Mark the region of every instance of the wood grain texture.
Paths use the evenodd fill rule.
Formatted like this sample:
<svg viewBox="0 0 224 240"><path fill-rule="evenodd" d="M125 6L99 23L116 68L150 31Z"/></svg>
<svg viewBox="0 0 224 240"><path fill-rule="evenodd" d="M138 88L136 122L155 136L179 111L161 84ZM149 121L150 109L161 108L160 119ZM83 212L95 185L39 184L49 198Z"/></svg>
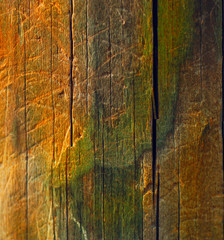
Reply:
<svg viewBox="0 0 224 240"><path fill-rule="evenodd" d="M222 103L223 99L222 86L222 0L160 0L37 0L0 0L0 220L0 239L8 240L17 239L165 239L223 239L223 174Z"/></svg>

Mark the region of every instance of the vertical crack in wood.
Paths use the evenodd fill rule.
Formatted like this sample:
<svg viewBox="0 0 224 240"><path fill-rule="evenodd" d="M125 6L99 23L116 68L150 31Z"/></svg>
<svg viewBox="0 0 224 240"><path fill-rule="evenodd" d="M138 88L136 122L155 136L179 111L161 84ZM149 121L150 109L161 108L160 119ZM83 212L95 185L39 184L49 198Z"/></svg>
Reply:
<svg viewBox="0 0 224 240"><path fill-rule="evenodd" d="M62 221L61 223L62 219L62 192L61 175L61 162L59 162L58 171L59 188L59 218L58 216L59 222L58 220L59 224L57 225L58 227L58 238L61 239L62 237ZM57 44L56 43L56 49L57 47L56 53L58 63L59 61L59 48ZM57 30L59 26L58 21L59 23L58 18L56 22ZM53 104L54 108L56 107ZM56 154L56 150L55 148L55 152ZM57 36L58 38L58 33ZM55 109L54 112L55 114Z"/></svg>
<svg viewBox="0 0 224 240"><path fill-rule="evenodd" d="M135 112L135 81L134 70L133 72L132 82L133 100L133 134L133 146L134 164L134 174L133 189L133 193L134 193L133 197L134 201L134 227L135 225L134 232L134 239L136 239L136 229L138 229L137 225L137 221L136 217L138 209L136 203L136 194L135 187L137 184L137 172L138 170L136 158L136 131L135 127L136 123Z"/></svg>
<svg viewBox="0 0 224 240"><path fill-rule="evenodd" d="M153 91L155 108L154 111L155 111L155 115L154 118L157 119L159 118L159 110L158 91L158 0L153 0L153 4L152 8L153 14Z"/></svg>
<svg viewBox="0 0 224 240"><path fill-rule="evenodd" d="M61 219L62 221L62 193L61 178L61 163L59 163L59 184L60 182L59 189L59 205L60 209L59 214L59 221L58 232L58 236L60 240L61 238L61 234L62 236L61 232L61 228L62 224Z"/></svg>
<svg viewBox="0 0 224 240"><path fill-rule="evenodd" d="M178 159L177 173L178 175L178 221L177 225L178 231L178 240L180 240L180 233L181 217L181 199L180 184L180 146L179 143L177 147L178 157L177 155ZM179 112L177 115L178 122L179 124ZM178 136L180 140L180 130L179 132L179 136ZM174 131L175 129L175 124L174 126Z"/></svg>
<svg viewBox="0 0 224 240"><path fill-rule="evenodd" d="M79 213L79 217L80 229L79 227L80 231L80 235L81 239L82 240L83 234L82 228L83 230L82 221L82 209L83 203L82 205L83 197L83 176L82 176L79 181L81 181L80 188L81 199L78 205ZM78 143L79 153L79 163L80 165L81 155L80 146L80 142Z"/></svg>
<svg viewBox="0 0 224 240"><path fill-rule="evenodd" d="M109 25L108 32L108 36L109 52L109 85L110 95L109 99L110 103L109 102L110 114L110 128L111 126L111 116L112 100L112 82L111 73L112 75L111 66L111 21L110 12L109 10L109 15L108 20L109 24L107 25Z"/></svg>
<svg viewBox="0 0 224 240"><path fill-rule="evenodd" d="M123 0L121 0L121 45L120 43L121 47L121 51L122 50L120 55L121 59L121 76L123 79L123 46L124 32L123 23L124 23L123 8L124 8L123 5ZM124 103L124 97L122 93L122 108Z"/></svg>
<svg viewBox="0 0 224 240"><path fill-rule="evenodd" d="M53 124L53 150L53 156L51 164L51 187L50 185L51 191L52 209L53 234L53 239L55 240L56 238L55 231L55 227L54 202L53 182L53 168L55 161L55 113L54 104L53 87L53 39L52 34L53 34L52 30L53 20L53 14L52 3L51 6L51 34L50 38L51 44L51 64L50 68L51 80L51 96L52 106Z"/></svg>
<svg viewBox="0 0 224 240"><path fill-rule="evenodd" d="M175 117L173 117L173 139L174 151L174 155L175 169L176 167L176 160L177 162L177 179L178 183L177 195L177 232L177 240L180 240L180 162L179 151L179 147L176 155L176 150L175 133L175 128L176 130L175 121ZM172 14L171 32L171 48L173 51L174 43L173 45L174 33L174 14L173 16L174 8L174 1L172 0L172 4L171 2L172 7L172 11L171 16ZM176 109L176 107L174 103L173 108L173 112L175 115ZM174 54L172 50L171 55L172 59L174 58ZM177 113L177 118L179 121L179 117ZM173 90L177 91L176 88Z"/></svg>
<svg viewBox="0 0 224 240"><path fill-rule="evenodd" d="M157 187L157 203L156 207L157 205L156 214L156 240L159 240L159 212L160 208L159 210L160 196L160 174L158 170L158 175L157 175L158 177L157 182L158 180Z"/></svg>
<svg viewBox="0 0 224 240"><path fill-rule="evenodd" d="M26 168L26 175L25 180L26 184L25 188L26 204L26 214L25 212L26 218L26 240L30 239L29 238L29 201L28 192L28 188L29 182L28 184L29 178L29 167L28 144L28 140L27 121L27 77L27 63L26 42L26 29L24 29L24 112L25 130L25 150ZM30 10L30 0L29 1L29 12ZM29 26L30 24L30 16L29 18Z"/></svg>
<svg viewBox="0 0 224 240"><path fill-rule="evenodd" d="M68 240L69 238L69 230L68 223L69 225L68 220L68 208L69 202L68 195L69 191L68 180L68 150L69 152L69 158L70 156L70 150L67 149L66 152L66 158L65 169L66 187L65 185L66 189L65 188L66 192L66 239Z"/></svg>
<svg viewBox="0 0 224 240"><path fill-rule="evenodd" d="M116 158L117 164L119 161L119 146L118 133L116 133ZM121 194L125 193L124 192L123 188L122 190L122 185L121 187L122 191L121 189ZM118 112L118 122L120 118L120 117ZM121 175L121 179L122 177L123 178L123 173L122 171ZM118 108L118 102L117 104L117 110ZM116 216L115 214L115 218L116 220ZM115 178L116 180L116 175ZM123 183L123 179L122 180Z"/></svg>
<svg viewBox="0 0 224 240"><path fill-rule="evenodd" d="M102 177L103 193L103 222L102 220L103 224L103 230L102 228L103 234L102 233L103 240L105 239L105 154L104 150L105 152L104 145L104 108L103 110L102 125L102 145L103 161L103 167L102 172L103 170Z"/></svg>
<svg viewBox="0 0 224 240"><path fill-rule="evenodd" d="M86 82L87 80L86 87L86 111L88 116L88 87L89 83L88 74L88 69L89 61L88 56L89 58L88 54L89 56L88 47L88 0L86 0Z"/></svg>
<svg viewBox="0 0 224 240"><path fill-rule="evenodd" d="M153 20L153 86L152 115L152 171L153 191L153 207L155 204L155 196L156 168L156 155L157 147L156 140L157 136L156 127L156 120L158 117L158 28L158 9L157 11L158 4L157 0L153 0L152 4L153 4L152 8Z"/></svg>
<svg viewBox="0 0 224 240"><path fill-rule="evenodd" d="M178 190L177 188L177 240L180 240L180 161L179 152L179 148L177 145L177 149L176 151L175 133L176 126L175 125L175 117L173 117L173 141L174 151L174 155L175 169L177 163L177 181L178 181L177 186ZM174 46L173 42L174 36L174 14L173 16L174 8L174 1L172 0L172 4L171 2L172 7L172 11L171 16L172 16L171 23L171 48L173 51ZM174 103L173 108L173 112L175 115L176 110L176 106ZM174 57L174 53L172 50L171 54L172 60ZM176 117L177 115L176 119L179 120L179 116L177 113ZM175 91L178 91L176 90L178 89L174 88Z"/></svg>
<svg viewBox="0 0 224 240"><path fill-rule="evenodd" d="M180 239L180 226L181 222L180 215L180 152L178 155L178 240ZM179 148L178 146L178 150L180 151Z"/></svg>
<svg viewBox="0 0 224 240"><path fill-rule="evenodd" d="M136 123L135 108L136 108L135 101L135 81L134 72L133 74L132 84L133 86L133 145L134 161L134 179L136 184L137 182L137 173L138 169L136 157L136 131L135 126L136 128Z"/></svg>
<svg viewBox="0 0 224 240"><path fill-rule="evenodd" d="M30 0L29 1L29 25L28 26L30 30L30 13L31 5Z"/></svg>
<svg viewBox="0 0 224 240"><path fill-rule="evenodd" d="M125 198L123 193L122 195L122 240L124 235L125 230L124 232L125 225L124 221L123 221L125 217L125 216L124 204ZM122 170L122 192L124 193L125 191L125 179L124 181L125 175L125 171L123 167ZM121 148L121 157L123 161L123 165L125 164L124 161L124 144L122 139Z"/></svg>
<svg viewBox="0 0 224 240"><path fill-rule="evenodd" d="M111 118L112 112L111 108L112 110L112 71L111 64L112 60L111 45L111 1L109 1L109 6L108 23L108 36L109 54L109 88L110 94L109 99L110 103L109 101L110 121L110 127L112 131L112 123ZM111 164L110 173L110 202L111 208L110 215L111 213L111 218L112 224L113 222L113 200L112 196L113 186L113 169ZM113 240L113 224L111 226L111 233L112 233L111 237ZM113 134L110 130L109 134Z"/></svg>
<svg viewBox="0 0 224 240"><path fill-rule="evenodd" d="M73 144L73 57L73 15L74 11L73 6L73 0L70 0L70 13L69 17L70 31L70 145L72 148ZM69 201L68 196L69 192L68 185L68 174L67 163L68 165L67 158L68 156L66 155L66 178L66 234L67 240L69 239L68 217L68 207ZM69 158L70 156L70 150L69 152Z"/></svg>
<svg viewBox="0 0 224 240"><path fill-rule="evenodd" d="M17 27L18 35L20 35L20 14L19 13L20 3L18 0L18 4L17 9L18 7L17 12L17 18L18 26Z"/></svg>
<svg viewBox="0 0 224 240"><path fill-rule="evenodd" d="M29 225L28 206L29 208L28 199L28 170L29 172L28 163L28 141L27 124L27 94L26 96L27 90L27 84L26 73L27 69L26 62L26 45L25 30L24 32L24 109L25 127L25 150L26 168L26 175L25 180L26 184L25 188L26 204L26 211L25 215L26 221L26 240L28 240L29 236Z"/></svg>
<svg viewBox="0 0 224 240"><path fill-rule="evenodd" d="M200 0L200 17L199 15L200 22L199 27L200 25L200 41L199 39L200 43L200 73L201 89L201 103L202 101L203 96L202 91L202 81L203 75L202 77L203 72L201 71L203 71L202 67L203 69L202 62L202 0Z"/></svg>
<svg viewBox="0 0 224 240"><path fill-rule="evenodd" d="M203 96L203 68L202 51L202 25L203 21L202 10L202 0L200 0L199 7L199 41L199 48L200 54L199 58L200 78L200 88L201 93L200 100L200 104L202 104ZM197 212L198 206L198 191L196 191L196 212L195 223L196 237L198 240L198 210ZM200 157L200 144L199 142L198 157L199 159ZM201 118L199 114L199 121L201 121Z"/></svg>
<svg viewBox="0 0 224 240"><path fill-rule="evenodd" d="M223 174L223 196L224 194L224 1L222 0L221 8L222 8L222 40L222 144L223 162L223 170L222 168ZM223 200L223 214L222 218L223 232L223 240L224 238L224 197Z"/></svg>
<svg viewBox="0 0 224 240"><path fill-rule="evenodd" d="M95 88L95 98L94 115L94 121L93 138L93 144L94 160L94 202L93 223L92 222L93 230L93 239L95 239L95 234L96 225L95 227L96 219L96 207L97 203L96 198L96 193L97 189L96 186L97 182L96 181L97 177L96 162L96 132L97 126L96 128L97 122L97 113L96 115L97 107L97 91Z"/></svg>
<svg viewBox="0 0 224 240"><path fill-rule="evenodd" d="M155 192L156 178L157 156L157 122L156 122L159 117L159 109L158 88L158 0L153 0L152 2L153 34L153 89L152 120L152 170L153 192L153 209L155 209ZM159 239L159 189L160 185L159 178L159 171L158 174L157 197L156 218L156 239Z"/></svg>
<svg viewBox="0 0 224 240"><path fill-rule="evenodd" d="M123 49L123 47L124 32L123 23L124 19L123 12L123 8L124 8L123 4L123 0L121 0L121 49ZM124 211L124 203L125 197L124 199L124 195L123 193L122 195L122 227L122 231L121 236L123 240L124 235L124 231L125 225L123 220L125 216ZM124 168L122 168L122 191L124 194L125 189L125 181L124 183L125 173ZM122 50L120 55L121 61L121 76L123 80L123 52ZM123 138L121 141L121 157L123 165L123 166L125 165L123 151ZM124 100L124 93L122 93L122 103L121 108L123 108ZM118 119L119 122L120 117L120 113Z"/></svg>
<svg viewBox="0 0 224 240"><path fill-rule="evenodd" d="M155 196L156 180L156 166L157 162L156 164L157 152L157 145L156 141L157 135L156 127L157 129L157 124L154 113L154 110L152 110L152 177L153 187L152 185L153 189L153 209L155 206Z"/></svg>
<svg viewBox="0 0 224 240"><path fill-rule="evenodd" d="M70 145L73 146L73 57L73 25L72 20L73 22L73 0L70 0L70 15L69 19L70 23L70 57Z"/></svg>

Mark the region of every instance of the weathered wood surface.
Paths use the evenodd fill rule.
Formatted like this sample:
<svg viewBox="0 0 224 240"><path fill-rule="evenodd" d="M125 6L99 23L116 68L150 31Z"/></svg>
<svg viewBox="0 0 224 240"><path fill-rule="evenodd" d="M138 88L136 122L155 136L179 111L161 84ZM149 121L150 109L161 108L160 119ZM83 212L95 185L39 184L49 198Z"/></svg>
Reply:
<svg viewBox="0 0 224 240"><path fill-rule="evenodd" d="M0 239L169 239L223 239L223 158L222 135L222 0L169 0L154 1L158 8L155 13L152 0L37 0L0 0L0 220ZM158 43L158 64L156 60L156 49ZM158 41L154 38L158 29ZM155 74L158 70L158 80ZM155 16L157 11L158 21Z"/></svg>

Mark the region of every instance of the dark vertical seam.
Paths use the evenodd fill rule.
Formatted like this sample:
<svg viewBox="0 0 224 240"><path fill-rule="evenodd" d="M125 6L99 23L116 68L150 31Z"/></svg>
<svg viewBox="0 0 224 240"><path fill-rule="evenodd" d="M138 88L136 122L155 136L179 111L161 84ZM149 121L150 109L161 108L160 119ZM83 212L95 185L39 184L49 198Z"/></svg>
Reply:
<svg viewBox="0 0 224 240"><path fill-rule="evenodd" d="M93 143L94 159L94 204L93 221L93 239L95 239L95 234L94 234L96 230L95 224L96 222L96 107L97 103L96 103L97 99L96 101L97 96L95 96L95 102L96 106L95 104L94 111L94 126ZM95 91L95 95L96 95L96 89Z"/></svg>
<svg viewBox="0 0 224 240"><path fill-rule="evenodd" d="M29 1L29 31L30 29L30 9L31 3L30 5L30 0Z"/></svg>
<svg viewBox="0 0 224 240"><path fill-rule="evenodd" d="M29 211L29 205L28 188L28 184L29 178L28 176L29 172L29 168L28 163L29 165L28 158L28 141L27 124L27 82L26 75L27 71L26 60L26 45L25 30L24 32L24 96L25 110L24 108L25 114L25 133L26 157L26 217L27 221L26 228L26 237L28 240L29 236L29 215L28 217ZM30 0L29 1L29 30L30 28Z"/></svg>
<svg viewBox="0 0 224 240"><path fill-rule="evenodd" d="M80 200L81 201L77 201L78 212L80 227L79 229L80 233L80 240L82 240L82 206L83 190L83 176L81 176L79 180L78 186L79 188L79 194L81 195ZM78 157L79 167L82 163L81 162L81 155L80 146L80 142L78 142ZM80 181L81 183L79 186ZM81 118L80 121L81 123Z"/></svg>
<svg viewBox="0 0 224 240"><path fill-rule="evenodd" d="M72 30L73 24L72 25L73 18L72 20L73 14L73 0L70 0L70 13L69 17L70 25L70 51L71 49L70 56L70 142L71 148L73 145L73 28ZM68 186L68 180L67 157L68 157L66 154L66 234L67 240L69 239L68 219L68 203L69 205L68 195L69 191ZM69 151L69 158L70 156L70 149Z"/></svg>
<svg viewBox="0 0 224 240"><path fill-rule="evenodd" d="M109 10L108 23L109 21L108 35L109 53L109 81L110 97L109 101L110 101L109 105L110 111L110 128L112 128L112 123L111 119L112 111L111 112L112 106L112 78L111 59L111 2L109 1ZM110 182L111 188L111 201L110 199L111 207L111 222L112 220L111 229L111 239L113 239L113 202L112 198L113 184L113 170L111 165L111 184ZM112 134L111 132L108 134Z"/></svg>
<svg viewBox="0 0 224 240"><path fill-rule="evenodd" d="M112 73L111 68L111 24L110 15L110 11L109 14L109 27L108 31L109 39L108 37L109 49L109 80L110 96L110 100L109 98L110 104L110 128L112 124L111 123L111 114L112 102L111 98L112 100L111 91L112 82L111 75L112 74L111 71Z"/></svg>
<svg viewBox="0 0 224 240"><path fill-rule="evenodd" d="M59 217L58 232L58 238L61 239L61 231L62 225L61 221L62 217L62 192L61 177L61 164L59 161L58 171L59 187ZM57 47L57 65L59 61L59 52L58 45L56 45ZM57 30L58 28L58 18L56 22L57 26ZM53 104L54 108L55 109L55 107ZM54 109L54 114L55 112L55 111ZM55 114L53 115L55 116ZM57 35L58 37L58 34ZM56 151L55 152L56 154Z"/></svg>
<svg viewBox="0 0 224 240"><path fill-rule="evenodd" d="M156 177L156 162L157 152L156 154L157 148L156 140L157 136L157 131L156 133L157 124L154 113L154 110L152 110L152 173L153 189L153 208L155 205L155 193Z"/></svg>
<svg viewBox="0 0 224 240"><path fill-rule="evenodd" d="M61 215L62 209L62 193L61 178L61 163L59 163L59 180L60 184L59 189L59 204L60 208L59 217L59 239L61 239L61 225L62 227L61 219L62 215L61 217L62 213Z"/></svg>
<svg viewBox="0 0 224 240"><path fill-rule="evenodd" d="M123 0L121 0L121 49L123 48L124 31L123 26ZM122 239L124 235L124 194L122 194ZM121 55L120 54L121 60L121 76L123 80L123 55L121 50ZM124 180L125 174L124 169L123 167L122 170L122 190L124 193ZM123 166L124 168L124 163L123 148L123 138L122 140L122 144L121 149L122 147L121 154L121 155ZM124 98L124 94L122 91L122 102L121 109L123 108ZM119 117L120 119L120 114Z"/></svg>
<svg viewBox="0 0 224 240"><path fill-rule="evenodd" d="M102 183L102 167L101 158L99 162L98 160L99 166L98 164L97 172L99 175L100 176L98 181L97 182L100 187L97 189L99 189L98 198L100 203L100 220L102 221L98 221L98 223L97 227L101 230L100 234L100 238L102 238L102 225L103 227L102 220L102 186L99 184ZM100 127L100 108L101 102L100 93L98 97L98 93L96 90L96 94L97 112L97 148L100 148ZM100 59L100 34L98 34L97 37L97 68L96 66L97 72L97 88L99 88L98 85L99 83L101 86L100 81L100 68L98 67ZM104 187L103 190L104 192ZM102 145L103 147L103 144Z"/></svg>
<svg viewBox="0 0 224 240"><path fill-rule="evenodd" d="M25 191L26 199L26 240L28 240L29 228L28 209L28 173L29 169L28 168L28 141L27 124L27 98L26 94L27 88L26 69L26 45L25 30L24 33L24 109L25 127L25 149L26 153L25 157L26 161L26 187Z"/></svg>
<svg viewBox="0 0 224 240"><path fill-rule="evenodd" d="M97 126L98 130L97 134L98 132L97 136L98 140L97 143L97 147L99 146L100 142L100 115L99 110L100 100L98 98L98 93L96 90L97 110ZM98 82L97 86L99 83L100 80L99 75L99 69L100 71L99 67L100 63L99 65L100 55L99 47L100 45L100 36L98 33L97 42L97 68L96 66L97 72L97 84ZM96 87L99 88L98 86Z"/></svg>
<svg viewBox="0 0 224 240"><path fill-rule="evenodd" d="M73 31L72 27L73 7L73 0L70 0L70 8L71 6L69 19L70 21L70 50L71 48L70 57L70 128L71 126L70 133L70 143L72 147L73 145Z"/></svg>
<svg viewBox="0 0 224 240"><path fill-rule="evenodd" d="M137 182L137 169L138 171L137 167L136 154L136 131L135 129L136 125L135 127L136 123L135 110L136 105L135 107L135 85L134 72L133 74L133 144L134 160L134 172L135 182Z"/></svg>
<svg viewBox="0 0 224 240"><path fill-rule="evenodd" d="M97 107L98 105L97 112L97 130L98 128L97 137L98 138L97 141L98 139L97 144L97 148L100 144L100 108L99 110L100 105L99 107L100 103L99 105L98 94L97 96ZM99 83L99 71L97 74L97 80Z"/></svg>
<svg viewBox="0 0 224 240"><path fill-rule="evenodd" d="M159 117L159 109L158 88L158 0L153 0L152 4L153 24L153 88L152 119L152 167L153 189L153 208L155 211L155 191L156 179L157 157L157 122L156 122ZM158 173L157 194L156 216L156 239L158 240L159 238L159 190L160 186L159 171Z"/></svg>
<svg viewBox="0 0 224 240"><path fill-rule="evenodd" d="M111 228L111 239L113 239L114 232L114 228L113 223L114 218L113 209L114 211L113 206L113 174L112 165L111 168L111 177L110 175L111 179L110 177L111 183L110 182L111 187L110 192L110 196L111 212L111 223L112 221Z"/></svg>
<svg viewBox="0 0 224 240"><path fill-rule="evenodd" d="M200 25L199 23L200 29L200 73L201 89L201 103L202 101L203 96L202 91L202 0L200 0Z"/></svg>
<svg viewBox="0 0 224 240"><path fill-rule="evenodd" d="M180 222L181 224L180 220L181 222L180 217L180 152L178 155L178 240L180 239ZM178 151L180 151L179 147L178 146Z"/></svg>
<svg viewBox="0 0 224 240"><path fill-rule="evenodd" d="M83 235L82 230L82 207L83 203L82 205L83 197L83 177L82 175L80 179L81 183L80 192L81 195L79 207L79 211L80 227L80 236L81 240L82 240ZM80 149L80 142L78 143L79 151L79 165L80 163L81 158Z"/></svg>
<svg viewBox="0 0 224 240"><path fill-rule="evenodd" d="M116 161L118 164L119 160L119 143L118 136L118 132L116 132ZM120 232L120 221L117 222L119 222L118 224L119 234L118 233L119 237L121 233L122 235L122 232ZM118 116L117 120L119 123L120 117L119 111L118 110ZM122 187L121 185L121 190L120 194L124 194L124 192L122 188ZM115 214L115 222L117 221L116 218L117 220L116 216L117 218L118 214ZM119 203L118 212L119 213L120 211L120 207L121 207ZM116 104L117 108L118 109L119 109L118 104L118 100ZM123 175L121 171L121 178L123 178ZM116 230L115 231L115 237L116 235ZM117 174L114 175L116 175L115 178L116 179ZM123 181L122 179L121 181ZM116 229L116 227L114 228Z"/></svg>
<svg viewBox="0 0 224 240"><path fill-rule="evenodd" d="M78 162L80 166L81 155L80 152L80 140L78 143L79 150L78 153L78 159L79 161Z"/></svg>
<svg viewBox="0 0 224 240"><path fill-rule="evenodd" d="M153 0L153 8L152 6L153 12L153 90L155 106L154 112L155 110L155 119L158 119L159 117L159 111L158 92L158 0Z"/></svg>
<svg viewBox="0 0 224 240"><path fill-rule="evenodd" d="M82 221L83 223L82 209L84 204L83 203L84 199L83 201L83 177L81 177L81 187L80 192L81 196L80 207L80 234L81 240L83 239L82 224L83 224Z"/></svg>
<svg viewBox="0 0 224 240"><path fill-rule="evenodd" d="M160 208L159 210L160 196L160 174L158 170L158 177L157 182L158 180L157 187L157 203L156 207L157 205L156 216L156 240L159 240L159 212Z"/></svg>
<svg viewBox="0 0 224 240"><path fill-rule="evenodd" d="M153 4L152 8L153 12L153 91L152 118L152 170L153 190L153 207L155 204L155 197L156 167L156 156L157 146L156 142L157 136L156 127L156 119L158 119L158 4L157 0L153 0Z"/></svg>
<svg viewBox="0 0 224 240"><path fill-rule="evenodd" d="M124 37L124 29L123 25L124 21L124 16L123 11L124 7L123 0L121 0L121 48L123 51ZM124 146L123 139L121 139L121 156L123 165L122 170L122 191L124 192L125 187L124 186L125 171L124 168L125 163L124 162L124 156L123 152ZM122 194L122 239L123 239L125 230L125 226L124 215L125 217L124 210L124 203L125 197L124 199L124 194ZM123 54L121 50L121 76L123 81L124 70L123 69ZM121 109L123 108L124 102L124 92L122 92L122 102Z"/></svg>
<svg viewBox="0 0 224 240"><path fill-rule="evenodd" d="M223 195L224 193L224 1L222 0L221 6L222 16L222 140L223 162ZM223 212L223 240L224 238L224 210ZM223 210L224 208L224 197L223 199Z"/></svg>
<svg viewBox="0 0 224 240"><path fill-rule="evenodd" d="M200 8L199 25L200 33L199 31L200 37L199 41L200 49L200 58L199 62L200 66L200 82L201 88L200 105L202 104L203 96L203 90L202 92L203 86L202 88L203 80L203 75L202 58L202 0L200 0ZM196 210L195 229L196 227L196 239L198 239L198 211ZM198 204L198 199L197 190L196 192L196 208L197 210ZM198 158L200 158L200 152L198 149ZM200 121L200 117L199 115L199 119ZM197 189L197 185L196 183L196 187Z"/></svg>
<svg viewBox="0 0 224 240"><path fill-rule="evenodd" d="M175 121L175 111L176 109L174 104L173 107L173 111L174 115L173 120L173 137L174 151L174 155L175 169L176 167L176 160L177 160L177 170L178 186L178 190L177 203L178 207L177 205L178 210L177 225L178 233L177 231L178 238L176 239L180 240L180 180L179 167L180 163L179 158L176 153L176 149L175 134L175 128L176 130ZM174 22L173 18L174 6L173 0L172 1L172 12L171 17L172 15L171 34L172 32L171 36L172 40L171 39L172 48L171 46L172 52L172 60L174 56L173 51L174 44L173 43L173 32ZM178 115L176 115L178 120L179 120ZM177 91L176 89L175 87L175 91ZM176 159L177 157L178 159ZM179 151L179 148L178 149Z"/></svg>
<svg viewBox="0 0 224 240"><path fill-rule="evenodd" d="M118 164L119 160L119 144L118 137L118 133L116 133L116 161ZM117 239L119 235L120 237L121 232L120 231L120 220L118 220L118 228L117 228L119 232L120 233L116 234L116 225L115 228L115 239L117 235ZM115 224L117 220L117 216L119 216L120 208L120 204L119 203L118 208L117 212L119 213L116 213L114 219L115 217L115 222L114 220ZM120 198L121 196L120 194L124 194L124 192L121 185L121 189L122 189L120 193L119 196ZM119 111L118 113L118 122L119 120ZM121 177L123 177L122 173L121 172ZM118 102L117 104L117 110L118 108ZM116 179L117 175L116 173L115 179Z"/></svg>
<svg viewBox="0 0 224 240"><path fill-rule="evenodd" d="M52 32L53 16L52 3L51 5L51 64L50 68L51 66L50 72L51 70L51 98L52 102L53 120L53 156L51 164L51 193L52 207L52 211L53 229L53 238L54 240L56 239L55 230L55 223L54 206L54 202L53 185L53 166L55 162L55 112L54 105L53 88L53 51L52 47L53 49L52 43L53 45Z"/></svg>
<svg viewBox="0 0 224 240"><path fill-rule="evenodd" d="M104 153L104 108L103 110L103 118L102 116L103 120L102 118L103 123L101 124L103 124L102 135L102 143L103 159L103 172L102 176L103 180L102 178L103 184L102 182L103 186L103 240L105 239L105 188L104 190L105 186L104 187L105 183L105 161L104 156L105 158Z"/></svg>
<svg viewBox="0 0 224 240"><path fill-rule="evenodd" d="M125 183L124 179L125 177L124 162L124 153L123 155L124 147L123 139L122 138L121 149L121 156L123 161L122 176L122 192L125 193ZM122 195L122 240L123 238L125 229L123 228L125 228L124 219L124 202L125 198L123 193Z"/></svg>
<svg viewBox="0 0 224 240"><path fill-rule="evenodd" d="M86 111L88 116L88 86L89 82L87 81L89 81L88 76L88 63L89 65L88 60L89 62L88 57L88 53L89 55L88 50L88 0L86 0L86 82L87 80L86 87Z"/></svg>
<svg viewBox="0 0 224 240"><path fill-rule="evenodd" d="M133 94L133 145L134 163L134 182L133 187L134 197L133 195L134 201L134 239L136 239L136 229L138 229L137 225L137 221L136 217L138 208L137 209L136 202L136 196L135 185L137 185L137 169L136 152L136 131L135 126L136 122L135 115L135 80L134 71L133 74L132 80Z"/></svg>
<svg viewBox="0 0 224 240"><path fill-rule="evenodd" d="M19 9L20 3L18 0L18 9L17 14L18 28L18 35L20 35L20 18Z"/></svg>
<svg viewBox="0 0 224 240"><path fill-rule="evenodd" d="M69 205L68 198L68 191L69 193L68 184L68 150L69 152L69 156L70 154L70 150L67 149L66 152L66 162L65 166L66 182L66 238L67 240L69 239L69 235L68 222L68 203Z"/></svg>
<svg viewBox="0 0 224 240"><path fill-rule="evenodd" d="M178 240L180 239L180 157L178 154L178 161L177 159L178 163L177 169L178 181L178 220L177 224L178 232ZM173 138L174 136L174 159L176 163L176 155L175 150L176 152L175 139L175 124L174 126L174 133ZM178 150L179 152L179 147Z"/></svg>
<svg viewBox="0 0 224 240"><path fill-rule="evenodd" d="M100 184L102 179L102 173L101 162L101 158L100 161L96 161L98 162L96 170L97 176L96 174L95 177L95 189L97 189L97 193L96 191L95 196L98 198L96 199L95 200L95 205L96 207L97 200L101 203L98 210L98 207L97 210L97 215L99 214L100 221L97 221L97 225L95 226L97 230L96 232L96 236L99 238L102 238L102 224L101 226L102 220L102 194L102 189ZM100 40L100 36L98 33L97 38L97 65L96 63L97 78L96 83L97 81L96 88L96 119L97 139L97 143L96 147L97 149L100 148L100 104L100 100L98 96L98 92L97 91L99 82L99 67L98 69L100 53L99 52ZM98 230L101 230L99 234L98 235ZM97 175L99 175L100 176L98 179ZM97 151L96 149L95 153L96 155L96 151ZM98 188L96 188L96 186L98 186Z"/></svg>
<svg viewBox="0 0 224 240"><path fill-rule="evenodd" d="M156 142L157 134L156 130L157 126L157 123L155 117L153 109L152 111L152 173L153 189L153 208L155 205L155 192L156 178L155 180L156 176L156 161L157 153L156 155L157 147Z"/></svg>
<svg viewBox="0 0 224 240"><path fill-rule="evenodd" d="M121 47L122 51L121 52L121 64L122 76L122 80L123 78L123 53L122 55L123 47L124 32L123 25L123 20L124 22L123 17L123 0L121 0L121 21L122 19L121 24L121 36L122 34L121 39ZM122 106L123 108L124 98L123 93L122 95Z"/></svg>

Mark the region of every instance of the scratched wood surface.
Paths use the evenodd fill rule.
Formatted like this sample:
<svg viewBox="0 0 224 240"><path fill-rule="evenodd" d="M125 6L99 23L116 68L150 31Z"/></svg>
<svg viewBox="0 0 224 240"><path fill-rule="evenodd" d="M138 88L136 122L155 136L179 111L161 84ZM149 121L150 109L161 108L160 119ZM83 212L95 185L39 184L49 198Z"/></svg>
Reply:
<svg viewBox="0 0 224 240"><path fill-rule="evenodd" d="M222 81L222 0L89 0L0 0L0 240L29 239L142 239L146 240L161 239L174 240L223 239L223 146L222 133L223 117L222 104L223 100Z"/></svg>

